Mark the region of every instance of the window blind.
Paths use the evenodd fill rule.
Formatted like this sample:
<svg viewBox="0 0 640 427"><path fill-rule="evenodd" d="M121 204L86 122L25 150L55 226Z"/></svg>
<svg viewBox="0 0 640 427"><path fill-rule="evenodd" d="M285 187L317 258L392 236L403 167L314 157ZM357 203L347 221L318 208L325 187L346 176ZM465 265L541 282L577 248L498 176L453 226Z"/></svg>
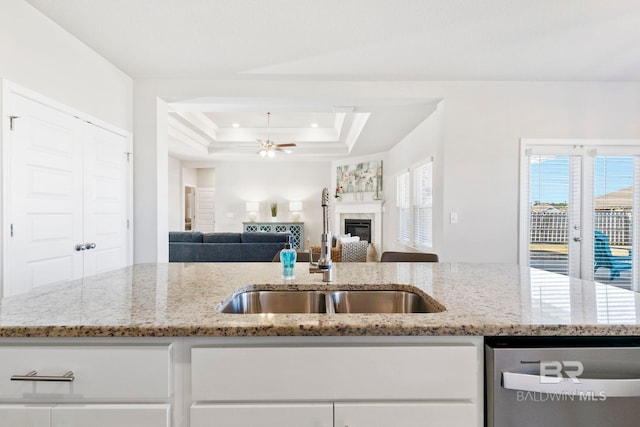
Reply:
<svg viewBox="0 0 640 427"><path fill-rule="evenodd" d="M432 246L433 214L432 177L432 162L428 162L415 168L414 173L414 195L413 212L414 210L413 222L414 244L419 245Z"/></svg>
<svg viewBox="0 0 640 427"><path fill-rule="evenodd" d="M396 201L397 219L397 240L404 242L409 242L410 234L410 172L405 172L397 177Z"/></svg>

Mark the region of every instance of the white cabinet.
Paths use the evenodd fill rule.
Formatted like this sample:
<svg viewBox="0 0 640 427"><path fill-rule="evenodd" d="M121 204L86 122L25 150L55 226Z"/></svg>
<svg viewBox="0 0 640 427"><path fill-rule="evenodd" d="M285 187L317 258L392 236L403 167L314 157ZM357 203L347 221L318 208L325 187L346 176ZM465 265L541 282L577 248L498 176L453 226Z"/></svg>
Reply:
<svg viewBox="0 0 640 427"><path fill-rule="evenodd" d="M172 344L145 345L55 344L8 344L0 347L0 427L113 427L166 427L171 426L170 411L173 392Z"/></svg>
<svg viewBox="0 0 640 427"><path fill-rule="evenodd" d="M409 427L420 427L429 426L450 427L471 426L478 425L477 406L471 402L465 403L457 403L451 402L439 403L335 403L335 427L392 427L396 426Z"/></svg>
<svg viewBox="0 0 640 427"><path fill-rule="evenodd" d="M51 421L51 405L4 405L0 404L0 427L50 427Z"/></svg>
<svg viewBox="0 0 640 427"><path fill-rule="evenodd" d="M317 403L295 404L270 403L268 404L194 404L191 409L191 427L346 427L422 427L426 426L455 427L477 425L477 407L471 403Z"/></svg>
<svg viewBox="0 0 640 427"><path fill-rule="evenodd" d="M166 427L170 426L170 406L166 404L97 404L93 405L57 405L52 408L51 427Z"/></svg>
<svg viewBox="0 0 640 427"><path fill-rule="evenodd" d="M4 346L0 347L0 378L7 379L37 371L32 380L18 380L4 381L0 383L0 399L16 399L26 396L35 401L65 401L71 399L112 399L116 400L131 399L165 399L171 394L170 373L171 367L170 346L103 346L99 345L81 346ZM39 381L39 376L61 376L72 371L73 381Z"/></svg>
<svg viewBox="0 0 640 427"><path fill-rule="evenodd" d="M196 346L191 349L191 426L264 426L281 425L370 427L409 426L480 426L482 422L482 387L481 340L472 338L467 341L442 342L438 345L319 345L209 346ZM287 408L296 416L290 420L283 414ZM328 406L333 409L329 415Z"/></svg>
<svg viewBox="0 0 640 427"><path fill-rule="evenodd" d="M170 405L166 404L100 404L66 405L0 405L0 427L111 427L115 426L122 427L170 427Z"/></svg>
<svg viewBox="0 0 640 427"><path fill-rule="evenodd" d="M2 155L5 167L2 176L7 194L5 212L9 228L5 235L6 243L4 279L4 296L19 294L40 286L67 281L122 267L127 264L128 248L127 213L128 208L127 193L128 178L127 137L82 120L44 101L12 91L7 98L6 112L12 117Z"/></svg>
<svg viewBox="0 0 640 427"><path fill-rule="evenodd" d="M197 404L192 406L190 427L315 427L333 427L333 405L329 403L286 404L272 403L270 404Z"/></svg>

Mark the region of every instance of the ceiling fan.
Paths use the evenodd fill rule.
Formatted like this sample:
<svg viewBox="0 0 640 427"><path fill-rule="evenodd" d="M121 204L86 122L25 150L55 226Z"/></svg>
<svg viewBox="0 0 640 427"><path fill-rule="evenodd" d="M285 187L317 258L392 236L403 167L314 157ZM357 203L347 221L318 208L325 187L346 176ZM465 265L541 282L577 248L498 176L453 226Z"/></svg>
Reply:
<svg viewBox="0 0 640 427"><path fill-rule="evenodd" d="M267 157L271 158L275 157L277 151L283 152L289 155L292 151L287 148L290 147L296 147L296 143L288 143L278 144L270 140L270 112L267 112L268 129L267 140L260 139L256 139L260 145L260 150L256 153L263 157Z"/></svg>

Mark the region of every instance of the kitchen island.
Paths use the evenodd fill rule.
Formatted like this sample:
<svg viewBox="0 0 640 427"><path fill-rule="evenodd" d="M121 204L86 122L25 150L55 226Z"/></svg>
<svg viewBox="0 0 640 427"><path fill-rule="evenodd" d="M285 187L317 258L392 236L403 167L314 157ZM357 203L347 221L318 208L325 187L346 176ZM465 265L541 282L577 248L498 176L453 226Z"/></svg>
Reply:
<svg viewBox="0 0 640 427"><path fill-rule="evenodd" d="M311 274L304 263L296 264L296 281L285 285L280 277L280 263L172 263L168 264L142 264L67 283L40 288L28 294L3 299L0 306L0 337L173 336L377 336L413 336L574 335L640 335L640 298L636 293L603 284L575 279L539 270L503 264L393 263L335 263L333 283L322 283L320 274ZM369 289L388 285L413 286L428 294L446 308L445 312L421 314L316 314L238 315L217 313L216 307L237 291L251 289Z"/></svg>
<svg viewBox="0 0 640 427"><path fill-rule="evenodd" d="M0 378L15 378L0 385L0 420L11 420L11 426L91 426L131 425L172 427L229 426L422 426L427 418L430 425L479 426L483 425L484 336L575 335L622 336L640 333L637 294L613 287L513 265L424 263L334 263L334 282L322 283L320 274L310 274L305 263L296 264L296 281L282 282L280 263L173 263L169 264L142 264L68 283L36 289L32 293L3 299L0 308ZM405 289L414 287L447 310L437 313L393 314L222 314L215 309L239 291L258 289L375 289L386 288ZM56 381L38 381L39 375L54 376Z"/></svg>

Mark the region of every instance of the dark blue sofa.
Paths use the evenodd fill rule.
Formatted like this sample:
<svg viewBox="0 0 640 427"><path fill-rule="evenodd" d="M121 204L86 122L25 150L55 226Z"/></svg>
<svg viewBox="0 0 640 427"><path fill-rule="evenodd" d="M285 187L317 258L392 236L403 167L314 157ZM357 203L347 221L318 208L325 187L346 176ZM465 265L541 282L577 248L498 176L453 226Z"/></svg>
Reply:
<svg viewBox="0 0 640 427"><path fill-rule="evenodd" d="M204 233L196 231L186 231L184 232L169 232L169 262L271 262L276 253L284 248L285 244L292 235L288 232L281 233L261 232L230 233L228 232Z"/></svg>

